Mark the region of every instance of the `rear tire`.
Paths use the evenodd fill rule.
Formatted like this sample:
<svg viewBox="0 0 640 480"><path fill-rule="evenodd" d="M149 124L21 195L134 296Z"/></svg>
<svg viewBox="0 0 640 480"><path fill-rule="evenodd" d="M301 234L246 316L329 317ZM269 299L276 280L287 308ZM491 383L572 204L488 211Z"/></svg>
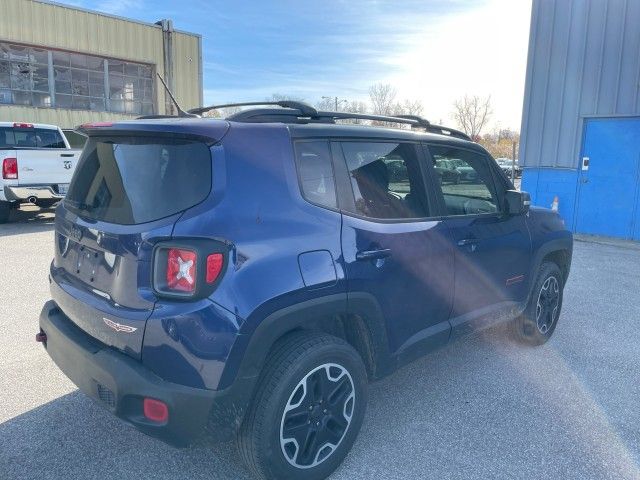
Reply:
<svg viewBox="0 0 640 480"><path fill-rule="evenodd" d="M6 223L9 221L11 210L11 204L10 202L0 201L0 224Z"/></svg>
<svg viewBox="0 0 640 480"><path fill-rule="evenodd" d="M547 342L555 330L561 311L563 296L564 278L558 265L552 262L544 262L541 266L526 308L522 314L512 322L512 332L517 341L530 345L541 345Z"/></svg>
<svg viewBox="0 0 640 480"><path fill-rule="evenodd" d="M240 455L246 465L258 479L324 479L338 467L350 450L360 430L367 403L367 377L365 367L358 353L343 340L322 333L295 333L278 343L270 355L258 384L256 394L238 434L237 444Z"/></svg>

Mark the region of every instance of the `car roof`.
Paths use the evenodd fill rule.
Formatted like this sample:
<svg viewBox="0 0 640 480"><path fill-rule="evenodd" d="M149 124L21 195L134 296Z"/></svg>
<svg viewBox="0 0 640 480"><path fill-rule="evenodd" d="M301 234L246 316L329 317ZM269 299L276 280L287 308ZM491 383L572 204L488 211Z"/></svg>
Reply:
<svg viewBox="0 0 640 480"><path fill-rule="evenodd" d="M27 122L0 122L0 127L9 127L13 128L15 123L16 124L23 124L21 123L32 125L34 129L35 128L42 129L48 129L57 130L59 126L48 124L43 124Z"/></svg>

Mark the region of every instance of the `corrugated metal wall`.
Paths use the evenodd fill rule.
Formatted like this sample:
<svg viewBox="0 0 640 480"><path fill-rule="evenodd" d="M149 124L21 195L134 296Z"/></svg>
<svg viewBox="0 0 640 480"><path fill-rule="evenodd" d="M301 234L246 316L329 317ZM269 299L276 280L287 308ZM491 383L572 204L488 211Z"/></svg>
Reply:
<svg viewBox="0 0 640 480"><path fill-rule="evenodd" d="M577 168L580 149L584 117L595 116L640 115L640 0L533 0L529 50L521 135L520 160L525 167L546 167Z"/></svg>
<svg viewBox="0 0 640 480"><path fill-rule="evenodd" d="M0 40L5 41L97 55L155 65L156 71L163 75L164 68L162 31L161 27L84 10L33 0L0 0ZM173 36L175 96L185 109L202 105L202 74L200 36L183 32L175 32ZM22 121L57 124L67 128L91 121L108 121L132 117L117 113L1 105L0 110L0 121ZM156 80L156 111L164 113L164 90L160 82Z"/></svg>

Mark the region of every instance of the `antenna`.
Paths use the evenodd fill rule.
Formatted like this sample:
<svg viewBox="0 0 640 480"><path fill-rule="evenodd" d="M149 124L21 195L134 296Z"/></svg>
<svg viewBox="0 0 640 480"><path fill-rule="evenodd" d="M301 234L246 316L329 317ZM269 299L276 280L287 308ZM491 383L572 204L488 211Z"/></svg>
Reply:
<svg viewBox="0 0 640 480"><path fill-rule="evenodd" d="M199 118L199 115L193 113L189 113L183 110L178 103L170 89L161 75L157 71L156 73L164 87L171 100L172 100L176 107L178 112L178 117L186 117Z"/></svg>

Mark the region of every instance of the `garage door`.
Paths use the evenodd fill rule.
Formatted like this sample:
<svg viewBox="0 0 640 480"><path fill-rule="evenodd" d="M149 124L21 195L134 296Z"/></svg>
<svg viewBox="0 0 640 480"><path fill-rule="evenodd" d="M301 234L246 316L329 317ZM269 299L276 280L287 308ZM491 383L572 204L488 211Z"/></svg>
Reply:
<svg viewBox="0 0 640 480"><path fill-rule="evenodd" d="M576 231L582 233L640 240L640 209L639 205L640 187L640 118L590 119L585 121L585 128L579 179Z"/></svg>

